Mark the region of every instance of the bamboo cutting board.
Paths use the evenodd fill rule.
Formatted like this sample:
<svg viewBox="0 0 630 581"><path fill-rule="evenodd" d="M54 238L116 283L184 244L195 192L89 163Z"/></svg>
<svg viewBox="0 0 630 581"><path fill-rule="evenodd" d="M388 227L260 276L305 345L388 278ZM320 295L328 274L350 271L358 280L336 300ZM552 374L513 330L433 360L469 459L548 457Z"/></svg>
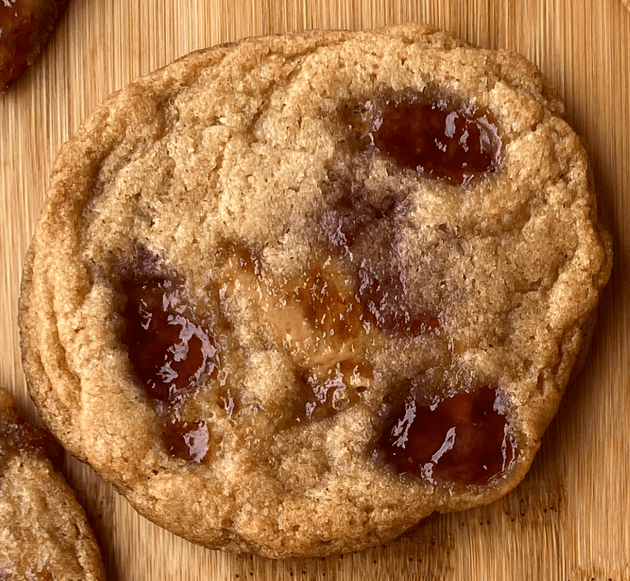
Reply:
<svg viewBox="0 0 630 581"><path fill-rule="evenodd" d="M0 97L0 355L0 384L11 391L28 417L36 417L21 373L16 314L22 261L42 203L52 163L58 149L105 96L135 78L195 49L248 36L311 28L368 28L411 21L424 21L446 29L478 45L517 50L539 65L566 100L568 120L582 137L590 154L603 220L614 236L615 262L612 279L603 296L596 332L587 365L571 386L529 475L517 490L494 505L457 514L433 517L398 541L354 555L326 559L279 562L206 550L188 543L149 523L86 466L67 457L65 471L86 507L102 548L110 581L209 580L213 581L448 580L514 580L613 581L630 580L630 343L630 188L626 176L630 176L630 13L621 0L72 0L43 55L17 84Z"/></svg>

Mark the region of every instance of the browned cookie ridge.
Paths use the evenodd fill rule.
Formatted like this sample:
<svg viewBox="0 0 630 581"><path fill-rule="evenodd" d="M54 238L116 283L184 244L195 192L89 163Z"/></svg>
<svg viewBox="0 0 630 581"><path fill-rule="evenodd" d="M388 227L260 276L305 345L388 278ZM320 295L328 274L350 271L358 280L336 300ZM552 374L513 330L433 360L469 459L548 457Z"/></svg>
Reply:
<svg viewBox="0 0 630 581"><path fill-rule="evenodd" d="M142 514L183 537L209 547L255 552L269 557L312 556L355 550L394 538L434 511L451 511L490 502L511 490L524 476L557 409L611 267L610 239L599 225L584 150L562 116L563 106L535 67L517 54L479 49L429 27L413 25L367 32L319 32L252 39L191 54L110 97L62 149L25 269L20 312L24 364L30 390L47 424L65 446L119 488Z"/></svg>

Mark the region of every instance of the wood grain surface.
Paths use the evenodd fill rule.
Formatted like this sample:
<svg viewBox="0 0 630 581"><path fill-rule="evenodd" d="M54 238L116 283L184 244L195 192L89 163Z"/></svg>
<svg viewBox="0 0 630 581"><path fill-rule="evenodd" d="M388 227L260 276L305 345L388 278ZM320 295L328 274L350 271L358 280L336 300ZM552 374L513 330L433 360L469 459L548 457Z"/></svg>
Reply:
<svg viewBox="0 0 630 581"><path fill-rule="evenodd" d="M614 235L615 264L611 281L604 294L590 357L580 375L575 378L529 475L518 489L494 505L458 514L435 516L398 541L357 554L318 560L276 562L200 549L147 522L89 468L68 457L64 468L86 507L102 547L110 581L213 580L435 580L630 580L630 269L630 11L619 0L72 0L43 54L18 82L0 97L0 384L12 392L24 414L35 417L21 371L16 316L22 262L45 195L48 178L57 150L102 99L137 76L164 65L191 50L248 36L312 28L368 28L410 21L431 22L483 47L515 49L537 63L566 100L568 120L582 137L590 155L603 220Z"/></svg>

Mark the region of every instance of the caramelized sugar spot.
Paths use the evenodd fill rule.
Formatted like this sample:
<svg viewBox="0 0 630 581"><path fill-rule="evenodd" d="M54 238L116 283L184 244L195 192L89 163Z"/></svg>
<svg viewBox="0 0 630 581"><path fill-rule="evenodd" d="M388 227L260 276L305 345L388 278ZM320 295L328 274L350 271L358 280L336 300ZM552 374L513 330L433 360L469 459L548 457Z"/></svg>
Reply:
<svg viewBox="0 0 630 581"><path fill-rule="evenodd" d="M205 421L186 421L173 419L164 424L162 436L164 444L169 452L172 456L197 463L202 463L210 459L211 439L211 435L208 427Z"/></svg>
<svg viewBox="0 0 630 581"><path fill-rule="evenodd" d="M351 295L344 298L330 276L327 276L322 266L318 265L310 270L302 285L293 288L293 299L301 306L304 316L313 328L341 341L345 341L358 336L363 330L359 306Z"/></svg>
<svg viewBox="0 0 630 581"><path fill-rule="evenodd" d="M412 310L409 306L405 281L405 271L393 264L388 268L373 268L368 264L364 264L356 271L359 280L358 297L366 315L366 320L372 321L378 328L391 336L400 337L414 337L427 333L439 330L439 321L436 315L428 312Z"/></svg>
<svg viewBox="0 0 630 581"><path fill-rule="evenodd" d="M360 359L351 358L340 361L332 367L325 370L321 369L302 369L295 374L299 391L292 416L283 428L311 421L320 421L331 417L357 404L360 400L360 395L373 379L373 367L368 361Z"/></svg>
<svg viewBox="0 0 630 581"><path fill-rule="evenodd" d="M230 265L234 270L233 275L237 276L241 273L259 276L262 271L262 259L259 252L255 249L241 242L231 241L224 241L218 248L216 253L218 262L223 266Z"/></svg>
<svg viewBox="0 0 630 581"><path fill-rule="evenodd" d="M342 120L350 127L360 148L366 147L368 143L373 143L381 152L390 157L401 167L414 169L430 178L442 180L457 186L465 185L475 178L495 172L499 169L502 145L496 120L490 112L467 101L443 94L433 88L419 92L409 90L379 97L353 107L347 106L341 115Z"/></svg>
<svg viewBox="0 0 630 581"><path fill-rule="evenodd" d="M218 404L219 408L230 418L241 410L241 403L237 393L233 393L231 389L226 389L224 385L217 394L219 399Z"/></svg>
<svg viewBox="0 0 630 581"><path fill-rule="evenodd" d="M516 442L509 428L507 407L503 402L504 396L498 389L486 386L470 391L463 391L444 397L433 403L422 403L413 389L402 405L394 410L377 444L385 454L386 460L401 474L407 473L419 476L434 484L447 483L462 485L485 485L511 467L518 454Z"/></svg>
<svg viewBox="0 0 630 581"><path fill-rule="evenodd" d="M331 249L335 249L342 257L352 258L355 247L362 237L376 225L384 221L394 225L397 217L405 213L407 209L406 204L392 195L386 194L378 204L371 203L363 192L355 185L351 184L344 195L323 215L320 221L320 229L324 238Z"/></svg>
<svg viewBox="0 0 630 581"><path fill-rule="evenodd" d="M399 200L393 195L385 194L379 203L371 203L359 188L350 186L347 191L320 219L320 231L328 246L351 265L357 290L354 298L359 304L360 319L375 326L391 336L402 337L414 337L439 329L439 320L435 314L411 307L404 268L396 259L397 247L401 242L398 221L409 210L405 200Z"/></svg>

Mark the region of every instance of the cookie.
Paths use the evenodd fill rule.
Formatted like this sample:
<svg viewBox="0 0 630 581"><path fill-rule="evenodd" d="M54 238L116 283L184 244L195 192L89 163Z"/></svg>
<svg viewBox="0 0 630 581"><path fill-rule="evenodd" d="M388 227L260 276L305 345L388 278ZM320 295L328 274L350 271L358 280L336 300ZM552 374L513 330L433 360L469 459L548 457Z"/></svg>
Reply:
<svg viewBox="0 0 630 581"><path fill-rule="evenodd" d="M45 206L26 262L20 309L24 366L31 393L49 427L72 453L91 464L146 517L193 542L210 547L257 553L268 557L319 556L361 549L396 537L434 511L445 512L493 502L524 478L563 394L573 366L587 338L597 301L611 268L611 241L598 223L584 148L562 117L563 105L536 67L517 54L480 49L427 26L411 25L368 32L314 32L252 39L193 53L113 94L62 149L56 163Z"/></svg>
<svg viewBox="0 0 630 581"><path fill-rule="evenodd" d="M0 4L0 90L5 88L19 78L26 68L31 65L45 44L66 1L48 0L3 0Z"/></svg>
<svg viewBox="0 0 630 581"><path fill-rule="evenodd" d="M62 450L48 433L24 421L18 414L8 393L0 388L0 523L0 578L8 581L20 579L70 581L104 580L105 576L99 550L83 510L62 475L54 469L48 455Z"/></svg>

